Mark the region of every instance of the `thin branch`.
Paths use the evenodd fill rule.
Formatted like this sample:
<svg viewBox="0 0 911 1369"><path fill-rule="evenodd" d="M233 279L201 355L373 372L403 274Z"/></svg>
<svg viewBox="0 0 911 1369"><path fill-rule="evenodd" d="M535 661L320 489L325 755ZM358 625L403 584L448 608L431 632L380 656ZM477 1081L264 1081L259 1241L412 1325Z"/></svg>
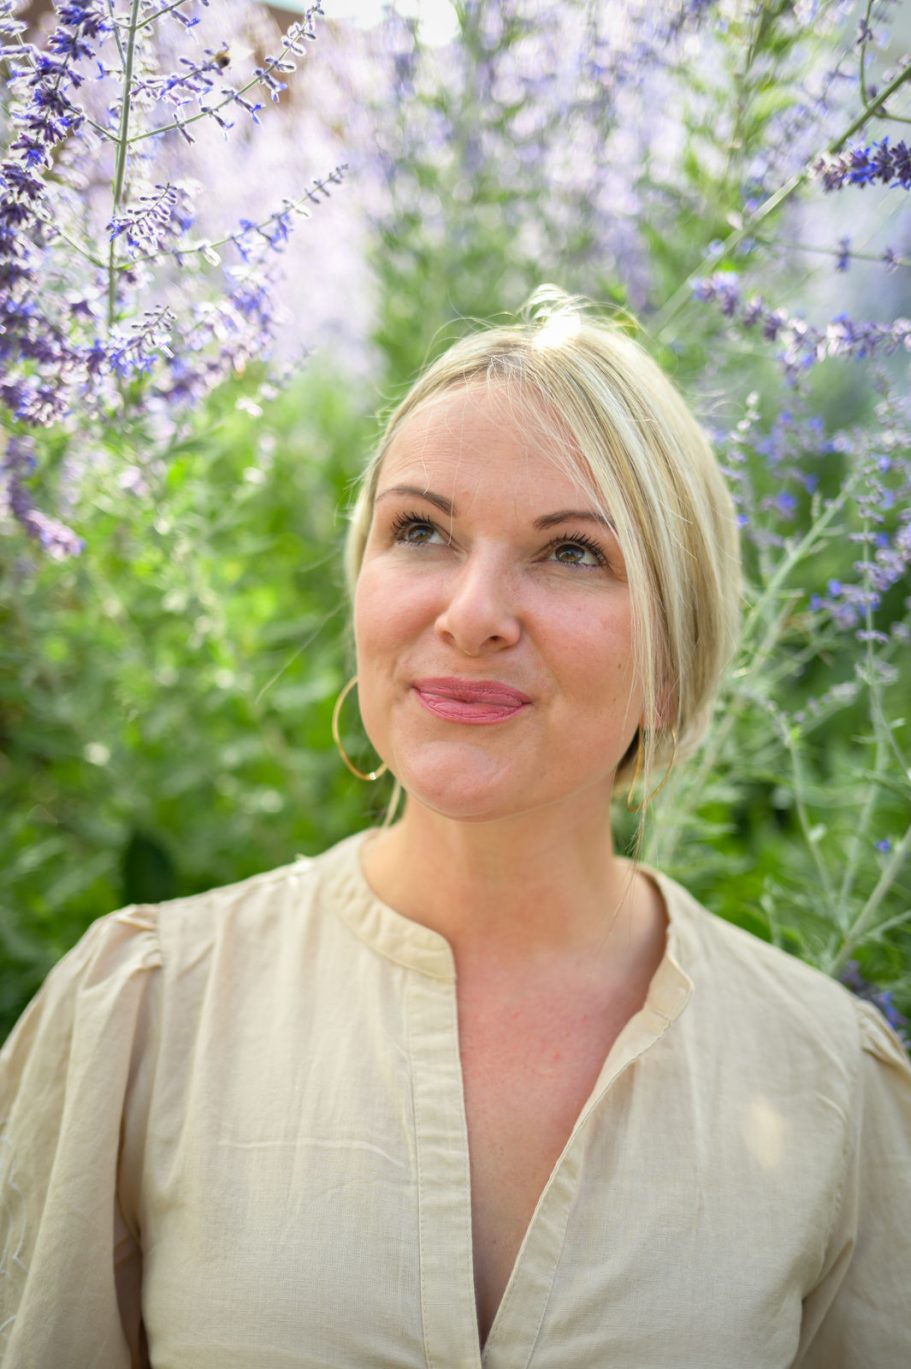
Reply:
<svg viewBox="0 0 911 1369"><path fill-rule="evenodd" d="M205 240L182 247L167 249L138 256L120 264L119 269L128 269L140 263L145 263L169 256L180 257L213 251L217 248L235 243L239 234L235 233L215 241ZM275 211L257 224L251 224L245 231L262 233L266 226L282 215L297 213L306 203L321 204L311 188L295 200L286 201L281 209ZM347 168L347 164L342 164L334 169L326 178L336 184L340 184L342 175ZM325 183L320 180L316 188L324 188Z"/></svg>
<svg viewBox="0 0 911 1369"><path fill-rule="evenodd" d="M104 270L107 265L105 261L93 255L90 250L84 247L61 229L57 223L41 214L36 213L35 217L58 237L68 244L75 251L92 265L99 269Z"/></svg>
<svg viewBox="0 0 911 1369"><path fill-rule="evenodd" d="M112 219L116 216L121 201L128 154L128 133L130 111L132 74L136 39L136 24L141 0L132 0L130 27L127 43L126 59L123 71L123 82L121 114L113 190ZM116 309L116 239L111 237L109 245L108 272L108 327L113 326Z"/></svg>
<svg viewBox="0 0 911 1369"><path fill-rule="evenodd" d="M186 0L174 0L174 3L167 5L139 22L136 27L137 31L154 22L164 15L186 3Z"/></svg>
<svg viewBox="0 0 911 1369"><path fill-rule="evenodd" d="M847 922L846 913L853 890L857 868L867 837L879 794L879 779L884 768L886 749L881 727L877 726L874 718L875 746L873 772L874 778L865 785L865 796L858 823L854 826L836 907L836 919L840 927ZM878 700L878 692L871 634L873 626L872 609L869 598L870 579L868 570L864 575L864 587L868 592L865 607L865 623L868 634L866 644L867 673L865 681L874 709ZM864 531L868 531L869 525L865 520Z"/></svg>
<svg viewBox="0 0 911 1369"><path fill-rule="evenodd" d="M126 59L120 32L121 25L118 22L114 5L114 0L106 0L112 23L112 29L117 47L122 69L124 68Z"/></svg>
<svg viewBox="0 0 911 1369"><path fill-rule="evenodd" d="M767 246L777 246L786 247L804 252L839 257L843 255L840 249L821 247L776 237L759 239ZM882 254L870 253L851 249L845 254L852 260L863 260L886 265ZM911 267L911 259L896 257L890 260L889 265L899 267Z"/></svg>
<svg viewBox="0 0 911 1369"><path fill-rule="evenodd" d="M893 850L874 889L855 920L842 940L839 948L829 959L826 968L829 974L836 974L857 946L862 943L874 922L877 910L892 887L911 849L911 823Z"/></svg>
<svg viewBox="0 0 911 1369"><path fill-rule="evenodd" d="M744 624L741 641L741 647L748 641L757 623L761 620L767 604L774 599L793 569L814 550L820 535L844 505L849 495L860 478L859 474L855 474L844 485L838 496L830 501L822 515L816 519L801 540L792 546L787 555L783 557L770 581L763 588L762 593L747 616Z"/></svg>
<svg viewBox="0 0 911 1369"><path fill-rule="evenodd" d="M868 102L868 96L865 75L865 68L866 50L870 34L869 23L873 6L873 0L867 0L867 6L862 25L860 49L860 61L859 80L862 102L865 106Z"/></svg>
<svg viewBox="0 0 911 1369"><path fill-rule="evenodd" d="M269 59L260 73L256 74L238 90L230 92L220 103L203 108L197 113L181 121L175 114L173 123L164 124L133 136L129 141L133 143L176 129L183 129L196 122L231 105L255 86L261 83L263 74L267 75L279 65L280 58Z"/></svg>
<svg viewBox="0 0 911 1369"><path fill-rule="evenodd" d="M834 889L821 848L822 831L817 831L811 827L807 807L803 772L797 736L781 719L781 733L783 742L791 760L795 804L801 829L817 870L828 907L832 907L835 900Z"/></svg>

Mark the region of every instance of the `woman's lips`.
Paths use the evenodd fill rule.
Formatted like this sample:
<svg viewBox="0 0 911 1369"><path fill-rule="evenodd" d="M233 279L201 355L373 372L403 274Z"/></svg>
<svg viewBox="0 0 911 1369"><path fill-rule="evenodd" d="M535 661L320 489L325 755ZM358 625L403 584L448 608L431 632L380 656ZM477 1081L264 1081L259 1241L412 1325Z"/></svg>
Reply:
<svg viewBox="0 0 911 1369"><path fill-rule="evenodd" d="M497 681L479 681L447 677L415 680L413 687L419 701L429 712L447 721L478 724L488 724L506 721L532 702L530 697L520 691Z"/></svg>

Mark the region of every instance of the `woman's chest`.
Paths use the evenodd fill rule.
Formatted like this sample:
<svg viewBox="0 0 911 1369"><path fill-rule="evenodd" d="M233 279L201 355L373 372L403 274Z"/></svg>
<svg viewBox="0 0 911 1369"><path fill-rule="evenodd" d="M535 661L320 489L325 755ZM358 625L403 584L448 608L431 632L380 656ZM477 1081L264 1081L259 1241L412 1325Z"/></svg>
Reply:
<svg viewBox="0 0 911 1369"><path fill-rule="evenodd" d="M561 1013L545 1024L540 1015L525 1021L517 1013L505 1031L502 1023L462 1022L461 1061L469 1157L473 1272L480 1342L485 1344L535 1210L597 1080L609 1051L625 1022L609 1016Z"/></svg>
<svg viewBox="0 0 911 1369"><path fill-rule="evenodd" d="M609 1360L641 1369L666 1369L668 1345L678 1369L728 1369L747 1346L755 1369L784 1366L799 1325L800 1297L829 1204L836 1147L825 1137L826 1115L815 1119L813 1164L800 1168L801 1151L787 1126L773 1168L751 1142L756 1089L719 1067L717 1096L690 1087L686 1050L623 1036L581 1126L575 1126L610 1048L611 1026L588 1032L584 1017L547 1024L545 1012L503 1018L500 1055L484 1048L492 1033L459 1022L454 985L414 975L380 1013L363 993L289 1013L264 1050L275 1006L250 1002L232 1050L187 1050L183 1037L165 1043L144 1141L140 1221L144 1258L143 1306L154 1363L178 1363L185 1369L307 1368L325 1364L481 1366L478 1307L490 1325L508 1283L510 1288L484 1352L484 1368L574 1369ZM524 1044L502 1055L510 1039Z"/></svg>

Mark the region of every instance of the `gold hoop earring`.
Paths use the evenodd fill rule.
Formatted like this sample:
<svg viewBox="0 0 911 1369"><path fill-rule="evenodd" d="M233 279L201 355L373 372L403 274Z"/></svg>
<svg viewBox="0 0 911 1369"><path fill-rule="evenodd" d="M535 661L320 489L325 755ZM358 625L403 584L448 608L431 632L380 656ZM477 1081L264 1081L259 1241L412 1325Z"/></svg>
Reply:
<svg viewBox="0 0 911 1369"><path fill-rule="evenodd" d="M642 772L642 759L645 746L645 734L641 732L636 754L636 761L633 777L626 798L626 805L629 812L639 813L649 806L664 788L668 781L677 759L678 741L678 735L676 729L671 729L670 733L673 744L672 756L664 775L655 789L638 803L632 803L631 798Z"/></svg>
<svg viewBox="0 0 911 1369"><path fill-rule="evenodd" d="M358 676L354 675L347 683L341 691L334 705L331 723L332 737L337 750L343 762L350 772L363 781L375 782L389 769L384 761L378 769L368 772L364 772L358 769L349 758L342 744L339 731L339 720L342 707L346 698L357 683Z"/></svg>

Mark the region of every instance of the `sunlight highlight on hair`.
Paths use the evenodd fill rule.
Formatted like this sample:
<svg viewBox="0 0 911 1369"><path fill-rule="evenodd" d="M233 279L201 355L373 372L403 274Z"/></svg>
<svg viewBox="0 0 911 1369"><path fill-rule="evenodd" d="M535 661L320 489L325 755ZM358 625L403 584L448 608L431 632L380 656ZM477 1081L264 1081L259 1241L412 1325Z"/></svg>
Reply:
<svg viewBox="0 0 911 1369"><path fill-rule="evenodd" d="M583 322L579 314L563 311L550 316L534 337L531 346L538 351L559 347L575 339L580 332Z"/></svg>

